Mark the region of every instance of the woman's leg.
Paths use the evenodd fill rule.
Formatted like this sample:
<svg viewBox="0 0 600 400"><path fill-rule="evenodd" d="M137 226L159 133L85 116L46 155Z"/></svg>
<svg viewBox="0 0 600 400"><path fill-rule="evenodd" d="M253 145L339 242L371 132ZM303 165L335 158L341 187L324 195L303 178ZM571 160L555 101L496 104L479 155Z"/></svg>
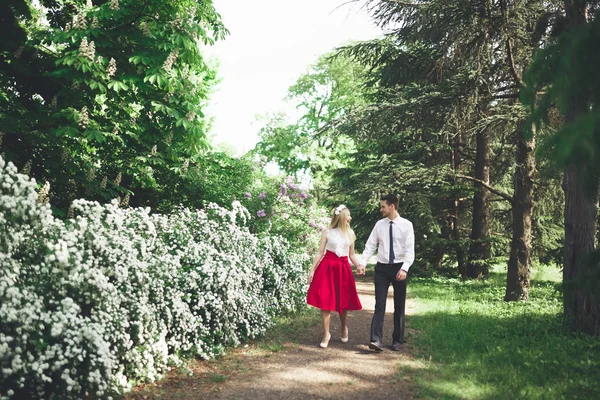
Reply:
<svg viewBox="0 0 600 400"><path fill-rule="evenodd" d="M347 342L348 338L348 334L347 319L348 310L346 310L339 314L340 318L341 330L341 336L342 342Z"/></svg>
<svg viewBox="0 0 600 400"><path fill-rule="evenodd" d="M327 347L330 337L329 328L330 330L330 321L331 311L327 310L321 310L321 313L323 325L323 338L321 343L321 347Z"/></svg>

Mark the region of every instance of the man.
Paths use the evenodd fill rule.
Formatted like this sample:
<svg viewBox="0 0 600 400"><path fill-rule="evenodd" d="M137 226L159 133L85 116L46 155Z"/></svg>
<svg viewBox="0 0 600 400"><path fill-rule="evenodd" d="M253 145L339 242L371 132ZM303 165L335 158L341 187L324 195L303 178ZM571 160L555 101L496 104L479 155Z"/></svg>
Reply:
<svg viewBox="0 0 600 400"><path fill-rule="evenodd" d="M378 221L372 231L366 244L357 273L361 275L364 274L366 264L377 248L377 260L374 279L375 287L375 311L372 319L369 348L378 351L383 351L383 328L387 295L390 283L394 288L394 327L391 350L399 351L404 339L406 284L407 273L414 260L414 234L412 222L400 217L398 213L399 200L393 193L381 197L380 210L384 218Z"/></svg>

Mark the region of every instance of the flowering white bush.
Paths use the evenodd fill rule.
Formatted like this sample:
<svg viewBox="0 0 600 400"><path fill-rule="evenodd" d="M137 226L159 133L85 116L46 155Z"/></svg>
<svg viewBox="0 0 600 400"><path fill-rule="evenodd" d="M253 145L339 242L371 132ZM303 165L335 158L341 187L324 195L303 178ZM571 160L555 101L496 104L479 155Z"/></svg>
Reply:
<svg viewBox="0 0 600 400"><path fill-rule="evenodd" d="M226 345L236 345L265 331L274 315L292 311L304 304L306 255L294 253L285 238L252 235L244 225L252 216L237 202L231 211L212 205L201 211L182 209L174 215L151 215L148 209L121 209L116 201L106 205L80 200L73 203L74 218L64 222L53 217L48 204L37 203L36 183L0 158L0 399L35 397L49 399L108 398L127 390L136 381L153 381L172 363L178 362L181 355L215 356Z"/></svg>

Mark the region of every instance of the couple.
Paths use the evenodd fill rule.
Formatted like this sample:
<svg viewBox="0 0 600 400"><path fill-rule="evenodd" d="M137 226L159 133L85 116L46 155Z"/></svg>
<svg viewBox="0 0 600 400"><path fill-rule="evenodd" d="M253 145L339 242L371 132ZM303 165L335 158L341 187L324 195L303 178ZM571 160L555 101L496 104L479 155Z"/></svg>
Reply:
<svg viewBox="0 0 600 400"><path fill-rule="evenodd" d="M380 210L384 218L378 221L373 229L365 246L361 261L358 263L354 251L355 234L349 226L351 219L349 208L341 204L334 210L329 229L325 230L321 237L320 245L308 277L310 285L307 296L307 304L321 309L323 328L323 338L319 346L326 349L331 338L329 330L331 311L337 311L340 317L341 327L341 341L345 344L348 340L347 310L360 310L362 307L357 294L355 282L348 259L356 266L358 275L364 275L367 262L377 249L377 263L375 267L375 311L372 319L369 348L379 352L383 350L383 327L387 295L390 283L394 286L394 328L392 340L392 350L398 351L404 340L404 326L407 272L414 260L414 235L412 223L398 215L399 200L395 195L389 194L381 197Z"/></svg>

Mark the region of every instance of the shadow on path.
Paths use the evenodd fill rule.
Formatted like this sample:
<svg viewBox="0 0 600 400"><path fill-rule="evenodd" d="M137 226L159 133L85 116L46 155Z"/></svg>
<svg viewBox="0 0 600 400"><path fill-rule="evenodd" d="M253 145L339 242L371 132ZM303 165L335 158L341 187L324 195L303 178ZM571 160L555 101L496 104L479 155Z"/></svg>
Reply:
<svg viewBox="0 0 600 400"><path fill-rule="evenodd" d="M160 398L140 393L131 397L135 399L209 399L307 399L368 399L372 400L409 399L415 398L411 390L412 373L420 367L411 357L409 343L399 353L389 350L393 327L392 314L393 310L392 287L388 301L384 331L384 344L389 347L381 353L376 353L368 349L369 333L374 303L373 284L358 281L357 286L364 310L350 312L348 317L349 341L345 344L340 342L340 324L336 314L332 315L331 333L332 337L328 349L318 347L321 337L320 324L307 331L295 344L286 344L283 350L261 357L250 351L239 351L237 365L241 367L229 374L224 373L223 382L204 384L189 376L185 381L158 383L162 386ZM407 314L411 314L412 302L408 299ZM410 330L406 335L410 341Z"/></svg>

